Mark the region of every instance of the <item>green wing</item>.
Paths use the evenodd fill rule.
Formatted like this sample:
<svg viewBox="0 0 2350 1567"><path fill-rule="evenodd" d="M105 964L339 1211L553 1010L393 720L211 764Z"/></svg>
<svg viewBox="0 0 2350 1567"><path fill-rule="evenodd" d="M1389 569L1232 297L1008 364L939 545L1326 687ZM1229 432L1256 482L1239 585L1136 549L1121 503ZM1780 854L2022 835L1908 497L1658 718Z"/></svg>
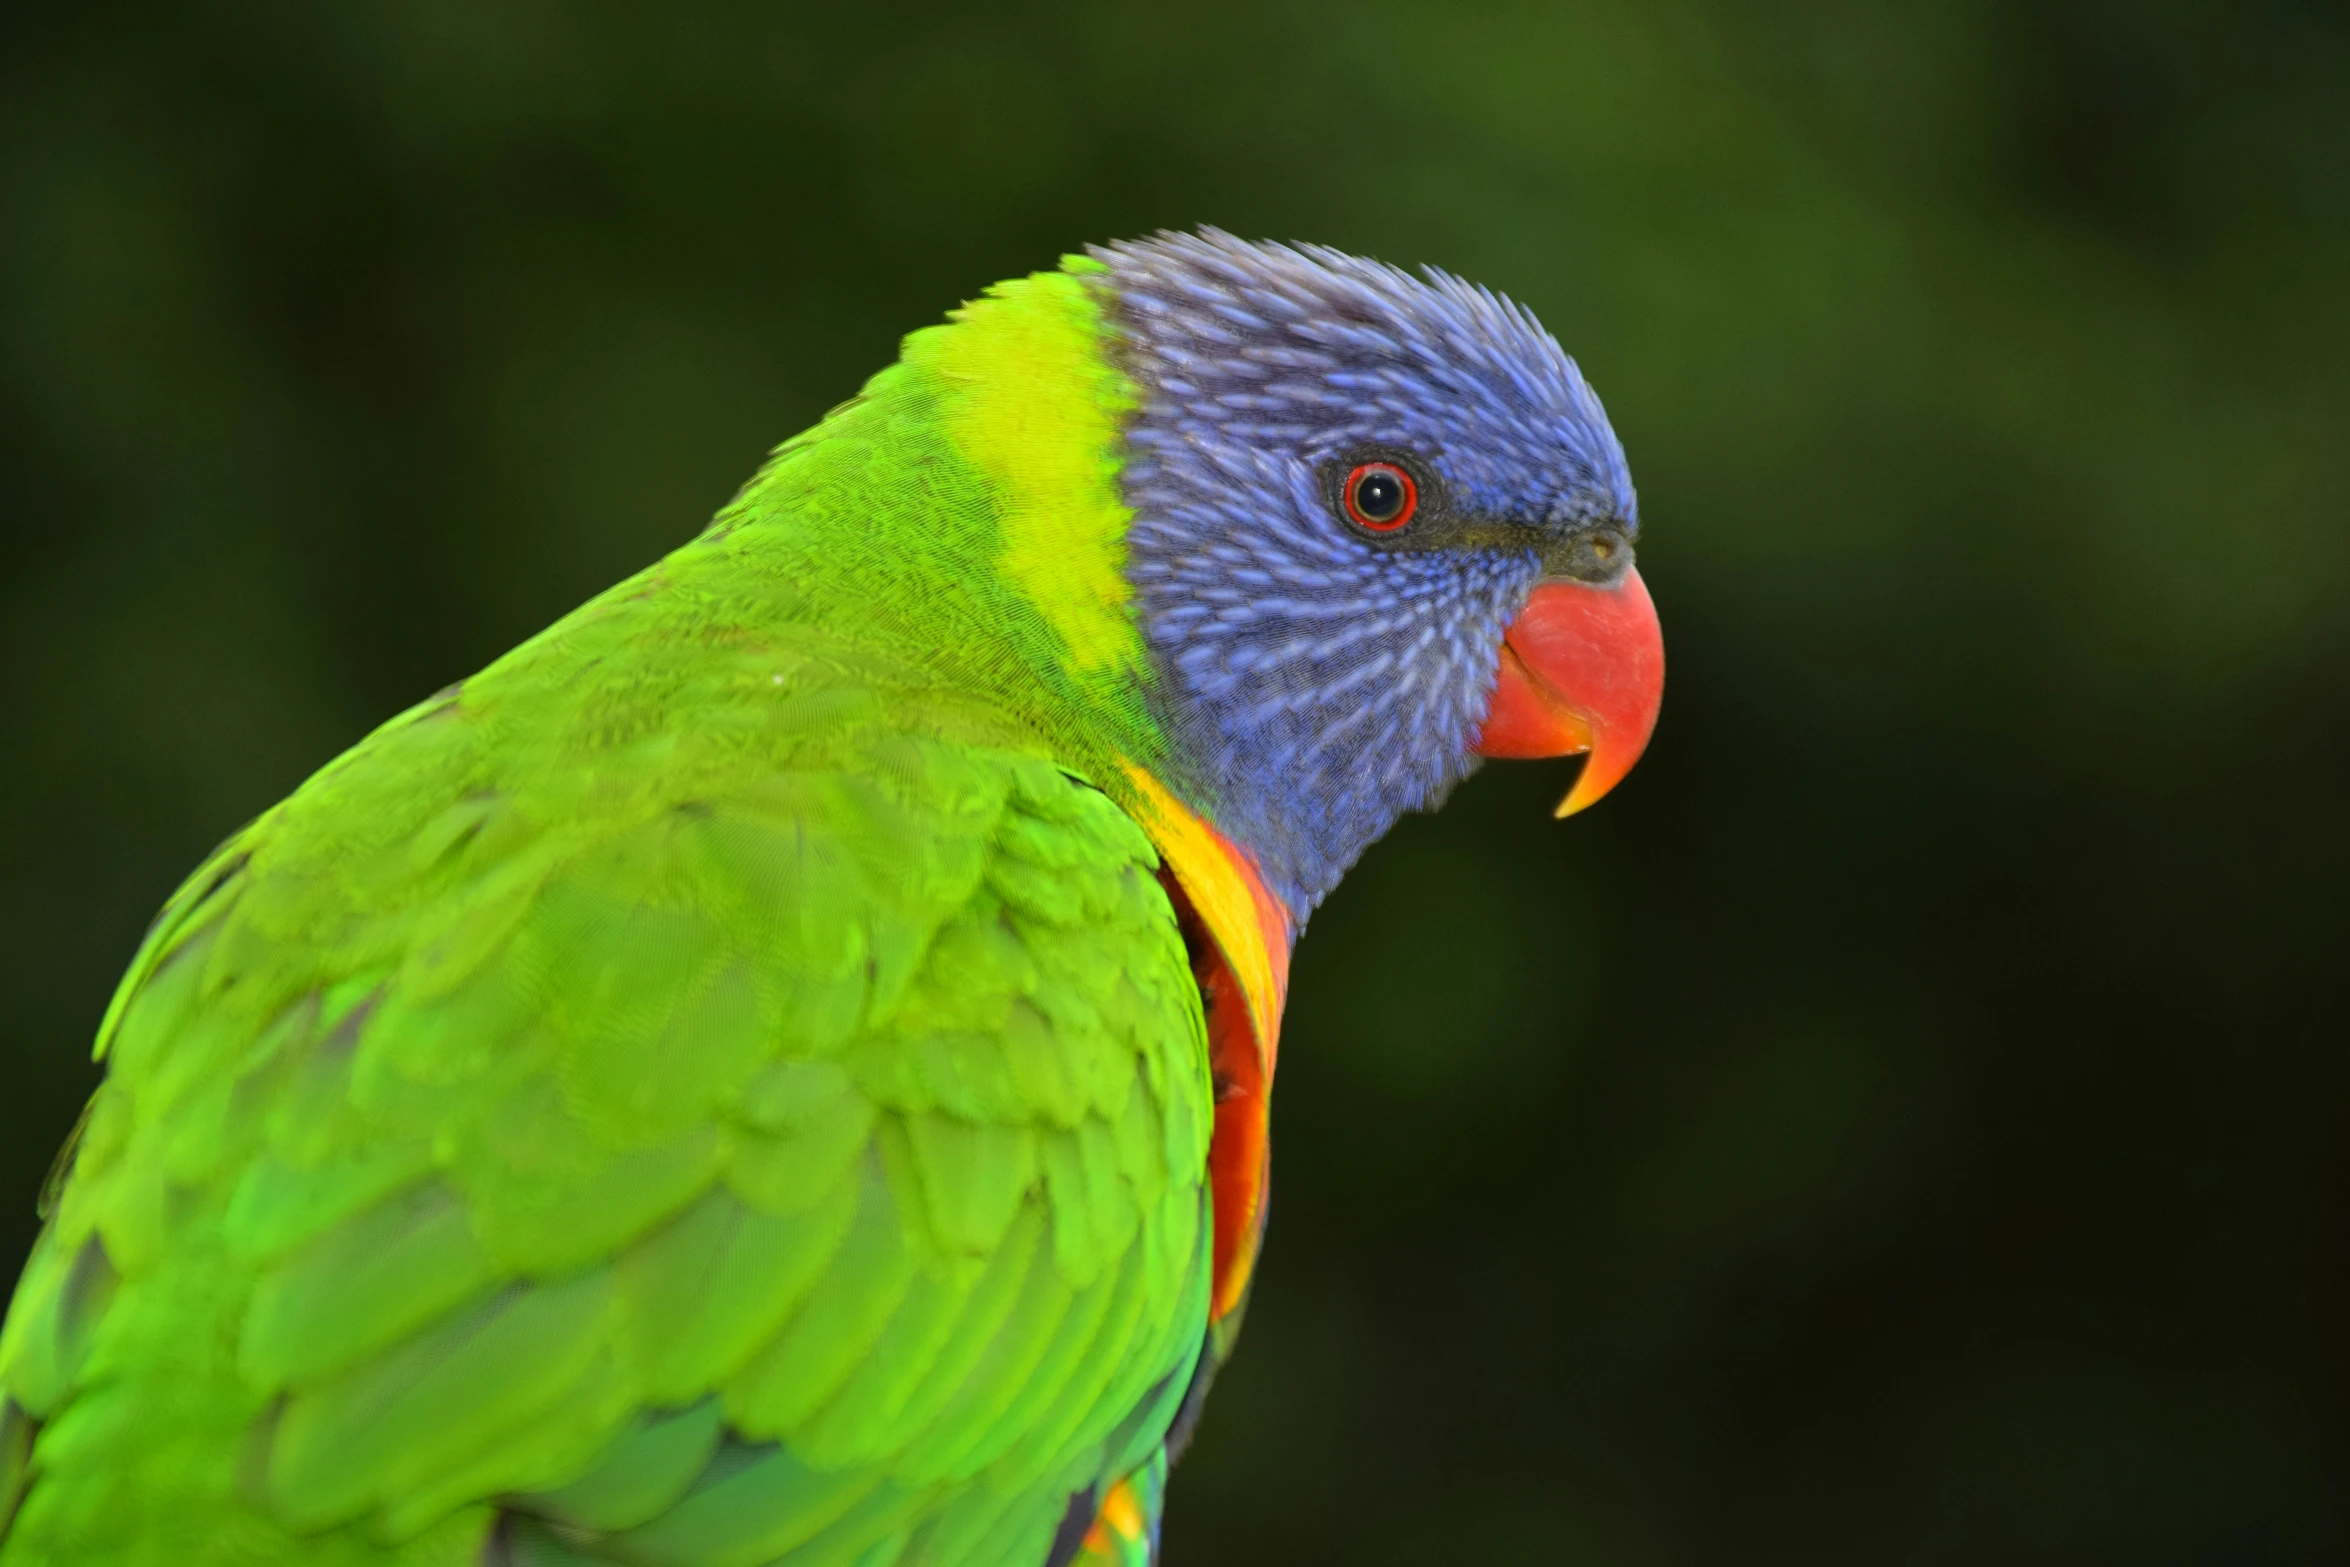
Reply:
<svg viewBox="0 0 2350 1567"><path fill-rule="evenodd" d="M1148 841L1107 798L906 675L774 639L655 660L612 600L373 737L223 849L164 912L105 1023L109 1071L0 1340L0 1508L21 1491L0 1564L626 1561L647 1564L1043 1561L1071 1499L1146 1462L1180 1399L1205 1322L1208 1236L1201 1185L1212 1102L1198 999Z"/></svg>

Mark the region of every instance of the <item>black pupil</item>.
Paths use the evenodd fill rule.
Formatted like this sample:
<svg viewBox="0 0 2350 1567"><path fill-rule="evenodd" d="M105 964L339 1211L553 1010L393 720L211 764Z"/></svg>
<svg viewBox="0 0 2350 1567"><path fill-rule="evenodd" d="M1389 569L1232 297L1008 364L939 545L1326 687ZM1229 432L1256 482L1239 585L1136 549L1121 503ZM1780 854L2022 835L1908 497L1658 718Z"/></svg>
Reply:
<svg viewBox="0 0 2350 1567"><path fill-rule="evenodd" d="M1374 522L1390 522L1400 513L1405 503L1405 489L1398 475L1390 471L1378 470L1364 475L1357 481L1354 498L1357 511L1363 517Z"/></svg>

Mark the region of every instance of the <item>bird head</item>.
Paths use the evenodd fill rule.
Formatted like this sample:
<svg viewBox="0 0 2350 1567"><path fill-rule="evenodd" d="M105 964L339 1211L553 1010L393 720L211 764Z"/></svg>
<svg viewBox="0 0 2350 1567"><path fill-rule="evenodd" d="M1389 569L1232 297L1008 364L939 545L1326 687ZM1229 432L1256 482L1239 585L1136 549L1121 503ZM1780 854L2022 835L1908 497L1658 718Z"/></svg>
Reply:
<svg viewBox="0 0 2350 1567"><path fill-rule="evenodd" d="M1125 562L1177 786L1250 853L1299 920L1404 811L1432 808L1486 757L1588 756L1558 814L1589 806L1624 776L1647 743L1662 695L1662 634L1633 560L1641 526L1624 454L1595 395L1558 344L1522 307L1439 271L1417 276L1327 249L1251 243L1212 230L1099 247L1092 255L1118 362L1140 400L1124 427L1119 482L1131 514Z"/></svg>

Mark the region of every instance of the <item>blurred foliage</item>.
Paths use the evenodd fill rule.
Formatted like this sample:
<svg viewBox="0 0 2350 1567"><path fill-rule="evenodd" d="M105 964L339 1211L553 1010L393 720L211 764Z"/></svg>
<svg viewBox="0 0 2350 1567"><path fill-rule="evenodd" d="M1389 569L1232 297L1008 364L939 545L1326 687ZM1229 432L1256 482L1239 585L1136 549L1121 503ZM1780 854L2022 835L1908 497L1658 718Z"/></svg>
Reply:
<svg viewBox="0 0 2350 1567"><path fill-rule="evenodd" d="M957 300L1087 241L1200 222L1445 266L1527 301L1583 361L1632 452L1674 667L1663 729L1640 773L1594 816L1552 825L1557 769L1498 767L1368 857L1302 947L1284 1061L1277 1216L1248 1337L1173 1493L1175 1562L2320 1562L2350 1554L2350 1296L2343 906L2350 862L2350 28L2339 8L2289 0L1806 0L1762 9L1716 0L1218 0L1196 5L807 6L590 0L92 0L0 20L0 586L1 1267L31 1239L31 1193L92 1079L85 1042L147 915L208 846L376 723L687 536L756 464Z"/></svg>

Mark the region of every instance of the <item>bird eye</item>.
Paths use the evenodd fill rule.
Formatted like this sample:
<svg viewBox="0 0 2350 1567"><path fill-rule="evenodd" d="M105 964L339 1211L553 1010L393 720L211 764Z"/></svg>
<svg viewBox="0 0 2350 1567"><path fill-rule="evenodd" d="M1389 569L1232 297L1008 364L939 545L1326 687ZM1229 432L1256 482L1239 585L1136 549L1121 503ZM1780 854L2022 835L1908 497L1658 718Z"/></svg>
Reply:
<svg viewBox="0 0 2350 1567"><path fill-rule="evenodd" d="M1347 514L1357 525L1377 533L1393 533L1410 522L1419 502L1416 482L1405 470L1392 464L1375 462L1359 465L1348 475L1342 493Z"/></svg>

